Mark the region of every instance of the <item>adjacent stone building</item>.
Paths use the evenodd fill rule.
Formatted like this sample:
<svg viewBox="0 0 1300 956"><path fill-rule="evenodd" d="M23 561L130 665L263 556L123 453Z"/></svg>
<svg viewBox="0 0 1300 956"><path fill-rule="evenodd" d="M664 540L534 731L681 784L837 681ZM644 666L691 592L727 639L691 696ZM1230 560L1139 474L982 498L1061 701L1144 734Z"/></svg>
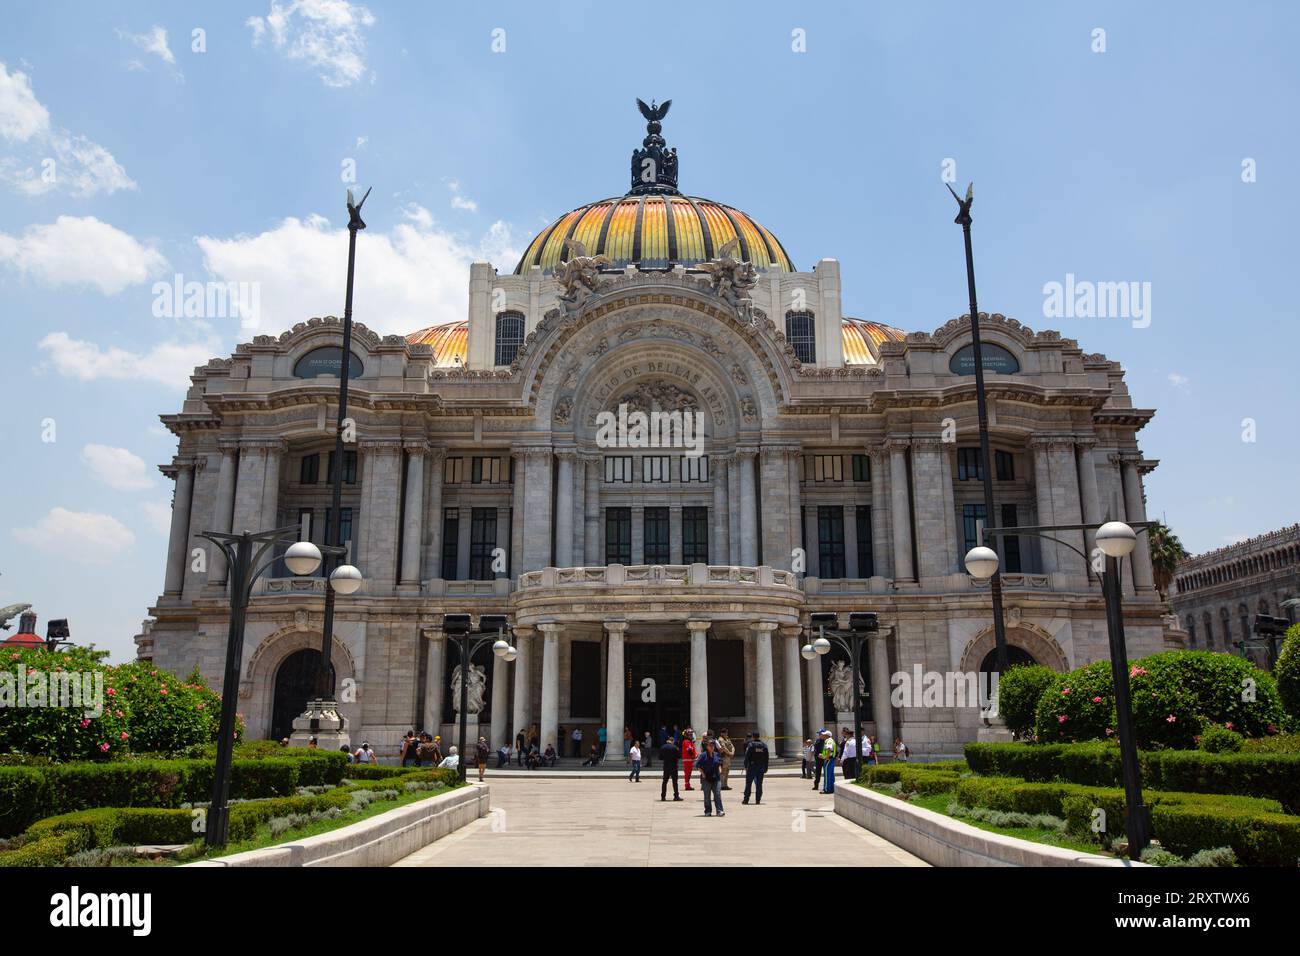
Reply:
<svg viewBox="0 0 1300 956"><path fill-rule="evenodd" d="M1183 560L1176 569L1171 603L1192 648L1240 652L1237 642L1250 641L1255 614L1264 614L1298 621L1296 608L1283 603L1300 597L1300 523ZM1251 655L1263 666L1267 666L1267 655L1261 647Z"/></svg>
<svg viewBox="0 0 1300 956"><path fill-rule="evenodd" d="M496 745L526 727L562 747L576 725L590 744L603 724L614 737L668 725L757 730L788 754L819 728L841 722L826 685L836 654L806 663L800 656L811 612L877 611L865 683L871 731L887 742L899 732L916 753L954 753L979 725L975 707L891 707L890 675L902 671L972 672L991 667L990 595L963 572L962 559L984 517L968 317L915 333L844 315L839 264L828 258L801 272L773 233L737 208L678 192L676 160L652 118L626 194L580 206L541 232L509 275L481 262L470 268L469 319L384 337L357 325L350 365L350 409L358 434L341 462L331 462L342 329L337 318L312 318L277 336L263 335L196 370L182 409L161 419L179 437L178 455L162 469L176 484L166 582L138 651L166 668L220 679L227 624L224 566L216 555L196 571L196 532L298 525L323 542L332 467L344 470L343 531L367 584L338 604L332 656L336 680L357 691L344 705L354 738L387 748L412 727L450 734L458 703L449 690L458 652L441 629L445 612L506 615L518 660L476 656L474 726ZM1059 335L991 314L984 327L998 523L1023 525L1145 518L1143 475L1154 467L1136 440L1153 411L1133 407L1119 363ZM1078 553L1025 537L1004 548L1008 637L1016 656L1063 670L1107 655L1100 585ZM277 572L259 583L248 621L239 700L252 737L281 736L306 700L319 643L324 582ZM631 411L698 414L704 423L703 455L678 447L612 447L600 437L602 414ZM1131 656L1162 648L1161 612L1144 538L1124 572Z"/></svg>

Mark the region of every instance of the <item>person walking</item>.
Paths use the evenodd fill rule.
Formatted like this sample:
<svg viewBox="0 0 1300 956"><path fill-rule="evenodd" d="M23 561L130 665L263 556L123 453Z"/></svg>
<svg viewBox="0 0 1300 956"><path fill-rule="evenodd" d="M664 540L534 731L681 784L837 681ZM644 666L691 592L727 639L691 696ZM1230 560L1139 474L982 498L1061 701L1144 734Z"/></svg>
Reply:
<svg viewBox="0 0 1300 956"><path fill-rule="evenodd" d="M475 755L479 781L482 782L484 779L487 761L490 752L488 743L485 737L480 736L476 745L476 750Z"/></svg>
<svg viewBox="0 0 1300 956"><path fill-rule="evenodd" d="M647 769L652 768L652 740L650 731L646 730L644 733L642 744L643 758Z"/></svg>
<svg viewBox="0 0 1300 956"><path fill-rule="evenodd" d="M581 748L583 737L583 733L580 727L576 726L571 735L573 750L573 757L581 757Z"/></svg>
<svg viewBox="0 0 1300 956"><path fill-rule="evenodd" d="M728 729L722 728L717 743L722 760L721 777L721 789L725 791L730 790L729 783L729 773L732 760L735 754L735 744L730 740Z"/></svg>
<svg viewBox="0 0 1300 956"><path fill-rule="evenodd" d="M673 737L669 735L659 752L662 768L661 801L666 800L667 786L671 778L675 802L681 800L678 788L678 762L680 754Z"/></svg>
<svg viewBox="0 0 1300 956"><path fill-rule="evenodd" d="M641 760L641 750L639 745L633 740L628 754L631 766L631 771L629 775L629 781L640 782Z"/></svg>
<svg viewBox="0 0 1300 956"><path fill-rule="evenodd" d="M742 804L749 804L752 787L755 798L755 805L760 805L763 793L763 778L768 769L770 757L769 749L758 732L752 732L750 741L746 745L743 761L746 776Z"/></svg>
<svg viewBox="0 0 1300 956"><path fill-rule="evenodd" d="M910 756L910 750L900 737L896 737L894 744L894 753L896 761L907 762Z"/></svg>
<svg viewBox="0 0 1300 956"><path fill-rule="evenodd" d="M681 754L683 769L684 789L688 791L693 789L691 782L694 765L697 755L697 750L692 729L688 727L684 732L681 748Z"/></svg>
<svg viewBox="0 0 1300 956"><path fill-rule="evenodd" d="M825 731L825 741L823 755L825 779L825 787L821 792L825 795L830 795L834 793L834 775L837 753L836 745L833 735Z"/></svg>
<svg viewBox="0 0 1300 956"><path fill-rule="evenodd" d="M721 795L721 770L722 760L714 739L708 736L705 741L704 750L698 760L698 767L702 792L703 790L705 816L711 816L711 800L718 817L725 816Z"/></svg>
<svg viewBox="0 0 1300 956"><path fill-rule="evenodd" d="M823 728L818 731L814 746L814 783L812 789L819 792L824 769L825 763L825 742L827 731Z"/></svg>

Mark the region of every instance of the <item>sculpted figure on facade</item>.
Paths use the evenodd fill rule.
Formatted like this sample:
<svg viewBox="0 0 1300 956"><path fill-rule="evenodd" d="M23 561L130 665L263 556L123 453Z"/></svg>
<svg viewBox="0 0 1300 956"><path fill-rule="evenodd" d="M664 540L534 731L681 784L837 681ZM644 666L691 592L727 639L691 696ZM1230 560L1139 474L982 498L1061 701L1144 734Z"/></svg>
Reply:
<svg viewBox="0 0 1300 956"><path fill-rule="evenodd" d="M850 665L843 660L832 663L828 677L828 685L832 698L833 704L837 713L845 713L853 711L854 703L852 688L852 671ZM865 685L862 674L859 674L858 689L860 695L865 694Z"/></svg>
<svg viewBox="0 0 1300 956"><path fill-rule="evenodd" d="M567 239L564 247L571 257L555 267L555 281L560 290L559 300L564 302L568 311L574 311L581 306L586 297L597 290L600 284L599 272L600 268L611 265L613 261L604 253L593 256L588 255L583 243L574 239Z"/></svg>
<svg viewBox="0 0 1300 956"><path fill-rule="evenodd" d="M747 294L758 282L757 272L752 263L739 261L734 256L740 249L739 238L732 238L720 248L716 257L708 262L700 263L698 267L709 275L712 291L719 297L737 309L747 323L753 323L752 300Z"/></svg>
<svg viewBox="0 0 1300 956"><path fill-rule="evenodd" d="M486 675L485 667L471 663L469 667L469 682L467 692L466 713L470 715L477 715L484 709L485 703ZM458 664L452 669L451 686L453 709L459 714L461 703L461 693L462 667Z"/></svg>

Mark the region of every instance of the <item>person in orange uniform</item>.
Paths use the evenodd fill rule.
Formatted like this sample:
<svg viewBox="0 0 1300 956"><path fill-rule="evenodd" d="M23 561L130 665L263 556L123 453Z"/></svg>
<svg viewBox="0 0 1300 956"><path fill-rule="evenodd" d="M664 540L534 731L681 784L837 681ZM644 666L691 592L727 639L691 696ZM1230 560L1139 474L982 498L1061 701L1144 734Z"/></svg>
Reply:
<svg viewBox="0 0 1300 956"><path fill-rule="evenodd" d="M694 738L693 730L688 728L684 731L681 747L682 764L685 783L684 789L692 790L691 782L695 759L697 755L697 748Z"/></svg>

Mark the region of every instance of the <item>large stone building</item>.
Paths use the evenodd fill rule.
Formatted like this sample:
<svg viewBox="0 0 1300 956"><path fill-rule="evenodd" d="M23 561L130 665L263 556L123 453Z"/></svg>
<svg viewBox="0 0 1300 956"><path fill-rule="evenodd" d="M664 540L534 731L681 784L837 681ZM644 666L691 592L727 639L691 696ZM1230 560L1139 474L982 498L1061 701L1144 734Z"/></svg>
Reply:
<svg viewBox="0 0 1300 956"><path fill-rule="evenodd" d="M1256 613L1298 621L1296 606L1284 603L1300 597L1300 523L1183 560L1176 569L1171 603L1192 648L1240 652L1239 643L1259 644L1251 634ZM1258 645L1249 654L1261 665L1268 666L1267 649Z"/></svg>
<svg viewBox="0 0 1300 956"><path fill-rule="evenodd" d="M443 613L506 614L520 655L510 664L484 650L475 727L496 742L535 725L544 745L582 726L590 743L599 727L728 726L733 734L757 729L788 754L811 732L844 719L827 685L838 652L807 663L799 656L811 612L875 610L882 625L867 654L870 728L886 742L899 731L917 753L950 753L976 734L977 708L890 706L891 673L974 672L991 665L990 595L961 568L983 514L968 317L912 333L844 314L839 263L828 258L801 272L772 232L737 208L678 192L676 160L649 110L648 136L634 155L631 191L579 207L540 232L509 275L484 262L471 266L468 319L386 337L357 326L349 374L356 441L345 455L343 531L367 583L356 596L339 599L332 655L337 681L355 680L356 697L343 705L355 739L389 747L411 727L450 732L458 703L449 691L458 653L442 632ZM201 572L191 557L199 530L260 529L306 521L312 540L324 540L342 327L336 318L312 318L277 336L263 335L196 370L182 409L161 419L179 437L178 455L161 470L176 482L166 582L138 652L179 673L194 667L219 684L228 622L224 564L215 556ZM1005 526L1144 518L1143 475L1153 467L1135 438L1154 412L1132 406L1120 364L1059 335L991 314L984 327L998 521ZM1100 585L1078 553L1031 538L1007 541L1004 582L1013 655L1064 670L1108 653ZM305 702L321 626L324 581L278 573L260 581L249 613L239 699L252 737L281 736ZM600 439L600 415L618 409L700 413L706 425L702 457L678 448L611 447ZM1128 635L1132 656L1162 648L1162 617L1144 540L1126 568Z"/></svg>

